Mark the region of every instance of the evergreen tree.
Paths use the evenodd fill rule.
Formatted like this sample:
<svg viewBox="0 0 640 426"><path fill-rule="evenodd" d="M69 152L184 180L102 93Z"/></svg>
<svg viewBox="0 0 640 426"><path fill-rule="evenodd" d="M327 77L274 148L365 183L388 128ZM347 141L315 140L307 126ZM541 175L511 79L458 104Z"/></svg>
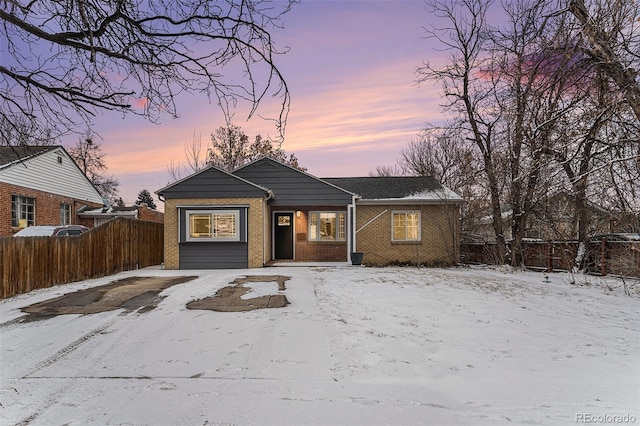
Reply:
<svg viewBox="0 0 640 426"><path fill-rule="evenodd" d="M157 207L149 191L145 189L143 189L143 190L139 192L138 197L135 204L138 205L142 205L140 204L146 203L149 208L154 210L158 208Z"/></svg>

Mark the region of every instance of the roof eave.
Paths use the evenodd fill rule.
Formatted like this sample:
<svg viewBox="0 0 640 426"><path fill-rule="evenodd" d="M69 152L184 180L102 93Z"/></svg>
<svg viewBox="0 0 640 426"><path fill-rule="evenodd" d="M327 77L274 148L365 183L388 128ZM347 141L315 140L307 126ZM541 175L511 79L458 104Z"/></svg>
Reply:
<svg viewBox="0 0 640 426"><path fill-rule="evenodd" d="M268 195L269 194L273 195L270 189L266 188L262 186L249 181L245 179L228 172L227 171L212 165L206 167L189 175L158 190L153 193L159 196L164 196L164 192L173 187L189 179L210 169L214 169L227 175L233 178L243 182L250 185L263 191Z"/></svg>
<svg viewBox="0 0 640 426"><path fill-rule="evenodd" d="M130 211L108 212L95 212L89 211L87 212L77 212L78 216L84 218L101 218L114 217L112 218L119 217L137 217L137 211Z"/></svg>
<svg viewBox="0 0 640 426"><path fill-rule="evenodd" d="M386 199L361 199L357 200L357 204L362 205L430 205L453 204L462 204L464 201L461 199L430 199L408 198L390 198Z"/></svg>

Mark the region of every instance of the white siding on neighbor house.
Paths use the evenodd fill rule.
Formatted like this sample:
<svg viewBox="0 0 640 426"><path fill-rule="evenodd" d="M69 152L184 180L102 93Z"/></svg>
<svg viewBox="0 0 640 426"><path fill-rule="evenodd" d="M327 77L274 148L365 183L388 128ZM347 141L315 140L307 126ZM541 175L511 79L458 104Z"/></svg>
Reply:
<svg viewBox="0 0 640 426"><path fill-rule="evenodd" d="M88 180L63 149L55 149L27 159L10 167L0 170L0 181L11 184L94 203L103 204L103 199L95 188ZM61 164L57 161L61 157Z"/></svg>

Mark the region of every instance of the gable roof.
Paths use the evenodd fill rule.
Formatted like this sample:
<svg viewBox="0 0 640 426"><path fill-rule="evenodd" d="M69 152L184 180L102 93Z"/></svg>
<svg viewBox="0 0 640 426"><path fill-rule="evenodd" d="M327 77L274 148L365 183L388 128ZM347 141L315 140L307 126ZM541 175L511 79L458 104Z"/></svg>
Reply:
<svg viewBox="0 0 640 426"><path fill-rule="evenodd" d="M336 205L350 204L354 198L359 198L358 204L432 204L463 203L462 198L433 178L428 176L410 177L370 177L318 178L306 172L267 156L263 156L238 168L230 173L213 166L208 167L155 192L165 198L214 198L219 197L232 198L241 192L243 196L257 196L256 189L269 195L271 205L294 206Z"/></svg>
<svg viewBox="0 0 640 426"><path fill-rule="evenodd" d="M38 146L26 146L0 146L0 181L21 187L38 190L100 205L107 203L100 193L67 152L62 145Z"/></svg>
<svg viewBox="0 0 640 426"><path fill-rule="evenodd" d="M6 168L15 164L19 164L31 157L60 148L56 145L46 146L38 146L22 145L20 146L0 146L0 169Z"/></svg>
<svg viewBox="0 0 640 426"><path fill-rule="evenodd" d="M229 173L212 165L207 167L156 191L156 194L166 199L189 198L232 198L258 196L263 196L272 197L273 195L270 190L243 178Z"/></svg>
<svg viewBox="0 0 640 426"><path fill-rule="evenodd" d="M317 206L326 205L331 206L346 205L352 203L354 195L347 189L335 185L296 168L267 156L263 156L247 164L240 167L232 172L235 175L268 188L275 194L274 199L269 203L280 206Z"/></svg>
<svg viewBox="0 0 640 426"><path fill-rule="evenodd" d="M261 156L259 158L241 166L234 170L232 173L235 174L245 168L261 163L271 163L275 167L283 167L287 168L296 173L299 173L308 177L314 180L319 181L335 188L350 195L355 195L350 191L344 188L342 188L329 182L322 178L319 178L305 171L296 168L288 164L279 161L272 158L268 156Z"/></svg>
<svg viewBox="0 0 640 426"><path fill-rule="evenodd" d="M328 182L353 192L361 197L360 204L373 203L381 204L388 203L458 203L462 202L462 198L430 176L420 176L414 177L402 176L400 177L357 177L335 178L323 178Z"/></svg>

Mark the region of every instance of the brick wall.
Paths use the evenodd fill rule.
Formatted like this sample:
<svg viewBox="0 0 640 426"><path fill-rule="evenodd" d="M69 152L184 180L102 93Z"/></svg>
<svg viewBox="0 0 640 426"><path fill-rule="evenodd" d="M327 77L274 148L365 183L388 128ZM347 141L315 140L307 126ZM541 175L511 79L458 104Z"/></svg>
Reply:
<svg viewBox="0 0 640 426"><path fill-rule="evenodd" d="M364 263L372 265L405 264L419 264L432 266L443 265L448 265L458 262L459 256L459 228L458 207L451 205L398 205L390 206L358 205L356 209L356 228L360 228L384 211L388 210L356 234L356 251L364 253ZM421 211L421 242L392 242L392 211Z"/></svg>
<svg viewBox="0 0 640 426"><path fill-rule="evenodd" d="M406 263L432 265L449 265L457 262L459 258L458 206L409 205L389 206L375 206L359 205L356 210L357 218L356 226L360 227L386 209L389 210L356 235L357 250L365 253L364 260L366 264L381 265ZM262 267L265 261L271 260L271 219L274 211L294 211L294 224L295 260L304 261L346 261L348 253L347 242L313 242L308 240L308 219L309 211L345 211L343 207L328 207L316 208L289 206L272 207L265 215L263 200L259 199L241 198L237 199L186 199L165 201L165 269L175 269L179 268L179 248L177 230L177 205L205 205L250 204L248 221L249 267ZM391 211L419 210L421 214L421 242L391 242ZM301 212L298 218L296 211Z"/></svg>
<svg viewBox="0 0 640 426"><path fill-rule="evenodd" d="M77 217L77 210L82 206L87 205L94 208L101 207L101 205L45 192L23 187L0 182L0 236L10 236L18 232L21 228L11 226L11 217L12 195L18 195L35 199L35 225L60 225L60 204L64 203L71 206L71 224L79 224L91 227L94 222L84 223Z"/></svg>
<svg viewBox="0 0 640 426"><path fill-rule="evenodd" d="M308 217L310 211L346 211L344 206L327 206L308 208L310 207L282 206L272 207L271 212L286 211L294 211L294 256L296 261L338 261L342 262L347 260L347 242L308 241ZM296 212L301 212L298 218Z"/></svg>
<svg viewBox="0 0 640 426"><path fill-rule="evenodd" d="M263 266L265 261L263 253L264 229L263 223L264 213L264 201L259 198L237 198L219 199L169 199L165 200L164 225L164 263L165 269L179 269L179 252L180 246L178 242L178 211L177 206L181 205L198 206L237 205L241 204L245 205L249 205L248 214L248 228L247 232L248 246L248 266L251 268Z"/></svg>
<svg viewBox="0 0 640 426"><path fill-rule="evenodd" d="M151 209L146 206L142 205L143 206L138 206L138 219L140 220L160 223L164 223L164 213Z"/></svg>

